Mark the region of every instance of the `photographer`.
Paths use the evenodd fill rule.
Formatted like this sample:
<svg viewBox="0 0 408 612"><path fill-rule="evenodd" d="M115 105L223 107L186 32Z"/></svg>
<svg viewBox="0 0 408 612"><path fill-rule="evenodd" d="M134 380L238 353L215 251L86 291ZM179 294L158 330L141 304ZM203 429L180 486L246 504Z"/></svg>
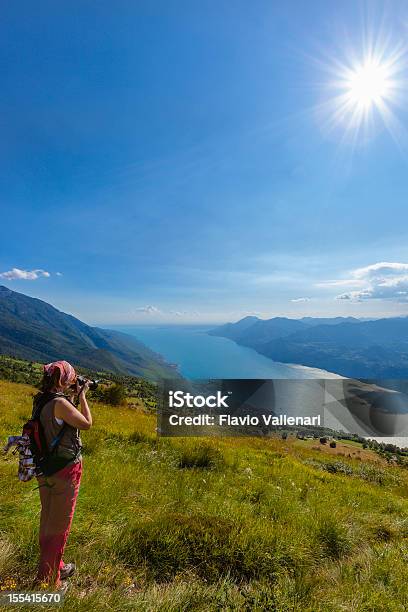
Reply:
<svg viewBox="0 0 408 612"><path fill-rule="evenodd" d="M44 374L40 393L34 399L33 414L39 415L45 441L53 463L47 475L38 475L41 509L39 541L40 547L40 559L37 577L38 582L61 587L60 581L72 576L75 570L75 563L64 563L62 557L72 522L82 473L81 440L78 430L88 430L92 425L92 416L85 396L91 382L78 378L74 369L67 361L57 361L44 366ZM79 403L77 407L71 400L72 394L76 395Z"/></svg>

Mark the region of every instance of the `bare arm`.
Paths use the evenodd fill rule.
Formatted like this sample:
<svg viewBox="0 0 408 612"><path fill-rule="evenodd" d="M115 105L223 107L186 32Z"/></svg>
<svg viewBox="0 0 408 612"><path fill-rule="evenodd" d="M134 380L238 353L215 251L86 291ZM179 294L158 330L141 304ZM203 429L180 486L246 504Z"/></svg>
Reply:
<svg viewBox="0 0 408 612"><path fill-rule="evenodd" d="M83 418L87 421L88 425L85 429L89 429L93 423L91 412L86 398L86 393L90 387L88 381L81 389L80 394L79 392L80 407Z"/></svg>
<svg viewBox="0 0 408 612"><path fill-rule="evenodd" d="M86 398L86 391L89 389L87 384L79 391L80 409L78 409L65 399L61 398L57 399L55 404L54 413L55 417L62 419L65 422L74 427L81 430L88 430L92 425L92 417Z"/></svg>

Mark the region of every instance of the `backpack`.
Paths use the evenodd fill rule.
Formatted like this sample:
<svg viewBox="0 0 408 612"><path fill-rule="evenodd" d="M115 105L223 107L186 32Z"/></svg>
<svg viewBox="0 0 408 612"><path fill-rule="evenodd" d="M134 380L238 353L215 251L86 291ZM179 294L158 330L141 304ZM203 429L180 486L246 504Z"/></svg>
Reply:
<svg viewBox="0 0 408 612"><path fill-rule="evenodd" d="M20 436L9 436L7 443L3 450L6 455L12 446L16 447L13 454L19 453L19 461L18 476L19 480L25 482L31 480L36 473L36 468L30 448L30 440L27 435Z"/></svg>
<svg viewBox="0 0 408 612"><path fill-rule="evenodd" d="M23 425L22 438L24 451L25 467L31 467L30 474L26 474L26 478L20 478L20 480L30 480L34 475L39 476L39 475L50 476L63 468L72 461L72 458L58 457L57 454L58 447L68 425L64 422L58 434L52 441L50 447L48 447L43 427L40 420L41 412L46 403L58 397L65 397L60 393L43 393L34 404L33 416ZM22 460L20 448L20 469ZM31 464L29 460L30 454L32 459Z"/></svg>

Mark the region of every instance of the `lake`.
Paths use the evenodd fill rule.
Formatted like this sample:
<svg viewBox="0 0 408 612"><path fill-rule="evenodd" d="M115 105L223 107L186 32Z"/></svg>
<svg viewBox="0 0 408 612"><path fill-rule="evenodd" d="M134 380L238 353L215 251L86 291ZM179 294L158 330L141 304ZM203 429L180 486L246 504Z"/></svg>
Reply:
<svg viewBox="0 0 408 612"><path fill-rule="evenodd" d="M164 357L167 361L178 365L179 370L185 377L193 379L208 378L253 378L257 379L282 378L325 378L334 376L322 370L295 365L284 364L273 361L249 348L241 346L226 338L211 336L206 333L211 326L172 326L109 326L112 328L135 336L147 346Z"/></svg>
<svg viewBox="0 0 408 612"><path fill-rule="evenodd" d="M338 375L322 370L291 364L284 364L273 361L249 348L241 346L226 338L211 336L206 333L212 326L110 326L109 327L135 336L147 346L164 357L168 362L177 364L181 374L190 379L225 378L284 379L311 379L338 378ZM378 437L371 435L380 442L389 442L404 447L408 445L408 438L402 437ZM302 391L307 392L307 388Z"/></svg>

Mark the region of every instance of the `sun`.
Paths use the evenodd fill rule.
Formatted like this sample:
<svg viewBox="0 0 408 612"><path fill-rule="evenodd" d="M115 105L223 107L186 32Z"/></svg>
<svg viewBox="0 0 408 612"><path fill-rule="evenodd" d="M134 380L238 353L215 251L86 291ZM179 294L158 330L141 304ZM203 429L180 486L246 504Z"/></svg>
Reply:
<svg viewBox="0 0 408 612"><path fill-rule="evenodd" d="M316 106L318 123L324 132L339 140L341 144L351 143L353 147L366 144L373 136L384 128L389 131L395 141L400 145L407 140L407 131L397 116L408 107L408 46L405 42L390 46L390 39L376 38L372 35L367 43L359 48L346 47L336 55L330 54L318 64L330 77L323 86L321 102Z"/></svg>
<svg viewBox="0 0 408 612"><path fill-rule="evenodd" d="M348 96L350 104L354 105L362 110L367 110L374 106L379 107L388 99L392 97L393 84L391 78L391 72L385 63L381 63L378 59L372 58L350 70L345 86L348 90L346 94Z"/></svg>

